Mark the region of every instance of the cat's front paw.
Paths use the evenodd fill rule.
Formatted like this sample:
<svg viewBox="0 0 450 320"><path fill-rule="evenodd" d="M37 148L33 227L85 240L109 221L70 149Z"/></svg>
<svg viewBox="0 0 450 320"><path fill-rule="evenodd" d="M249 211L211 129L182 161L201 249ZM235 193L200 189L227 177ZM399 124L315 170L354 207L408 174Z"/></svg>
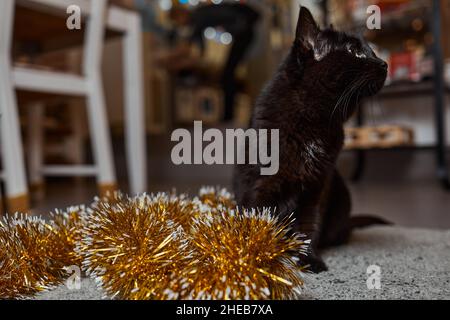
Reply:
<svg viewBox="0 0 450 320"><path fill-rule="evenodd" d="M319 273L323 272L328 271L328 268L323 260L319 256L313 255L309 254L311 255L301 257L299 263L302 268L305 268L305 270L310 271L314 273Z"/></svg>

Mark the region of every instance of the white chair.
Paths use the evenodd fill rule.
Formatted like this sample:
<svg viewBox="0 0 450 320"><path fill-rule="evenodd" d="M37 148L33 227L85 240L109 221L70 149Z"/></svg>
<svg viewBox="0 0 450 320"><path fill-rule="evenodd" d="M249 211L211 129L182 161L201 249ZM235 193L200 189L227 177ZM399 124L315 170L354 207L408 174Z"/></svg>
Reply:
<svg viewBox="0 0 450 320"><path fill-rule="evenodd" d="M101 58L103 46L107 0L86 1L82 0L71 0L69 4L79 4L83 8L88 8L88 20L84 46L83 72L82 76L30 69L21 67L13 68L10 55L13 29L14 8L15 4L14 0L1 0L0 5L0 81L1 141L7 204L9 211L28 210L28 195L16 99L14 89L79 96L86 96L90 131L92 142L95 165L70 167L66 166L43 166L42 159L39 149L31 150L32 158L30 165L33 183L40 179L39 173L46 175L92 175L97 177L98 185L101 193L116 189L117 186L107 119L101 74ZM29 114L36 118L35 123L39 124L43 106L39 104L33 106L34 110L29 110ZM33 126L32 130L36 133L34 146L41 146L42 133L39 127ZM42 1L50 5L58 1Z"/></svg>
<svg viewBox="0 0 450 320"><path fill-rule="evenodd" d="M146 191L147 185L146 142L143 77L143 51L142 44L143 40L141 19L139 13L112 5L108 7L106 14L106 27L111 30L116 31L122 34L124 41L123 63L125 106L125 130L126 152L129 182L129 192L134 195ZM92 7L90 2L94 0L55 0L15 0L23 4L28 4L32 7L53 7L65 12L68 6L79 3L82 13L90 15ZM148 95L152 94L147 86L146 91Z"/></svg>

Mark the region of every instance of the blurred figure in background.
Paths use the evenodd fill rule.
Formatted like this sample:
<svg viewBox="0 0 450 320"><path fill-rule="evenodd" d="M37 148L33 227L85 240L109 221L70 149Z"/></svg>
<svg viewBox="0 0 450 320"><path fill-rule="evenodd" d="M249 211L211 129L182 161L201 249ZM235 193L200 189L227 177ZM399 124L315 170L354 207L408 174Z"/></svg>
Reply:
<svg viewBox="0 0 450 320"><path fill-rule="evenodd" d="M151 32L159 36L163 37L167 37L168 30L164 29L157 21L156 13L157 9L155 8L157 5L157 1L149 0L134 0L134 4L136 8L140 13L142 18L143 28L144 32Z"/></svg>
<svg viewBox="0 0 450 320"><path fill-rule="evenodd" d="M224 68L221 81L224 93L224 121L231 121L234 117L234 113L235 97L237 92L236 71L239 64L241 63L255 38L255 27L260 17L259 13L249 6L241 3L224 3L216 5L209 5L201 6L191 11L183 7L177 7L172 9L171 14L171 18L177 27L182 28L189 28L189 33L188 37L189 43L197 43L203 52L204 46L204 33L207 28L212 27L219 27L232 36L231 49Z"/></svg>

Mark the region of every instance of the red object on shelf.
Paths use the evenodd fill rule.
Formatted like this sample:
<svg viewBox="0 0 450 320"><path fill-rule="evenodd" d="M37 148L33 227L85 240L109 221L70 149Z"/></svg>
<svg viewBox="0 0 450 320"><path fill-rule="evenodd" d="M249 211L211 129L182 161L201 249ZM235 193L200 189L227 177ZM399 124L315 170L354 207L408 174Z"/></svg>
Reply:
<svg viewBox="0 0 450 320"><path fill-rule="evenodd" d="M409 0L377 0L375 4L379 6L382 12L385 11L394 11L411 3L411 1Z"/></svg>
<svg viewBox="0 0 450 320"><path fill-rule="evenodd" d="M389 66L389 74L392 81L406 80L411 81L420 81L420 75L417 69L417 63L415 54L411 52L403 52L401 53L395 53L391 54Z"/></svg>

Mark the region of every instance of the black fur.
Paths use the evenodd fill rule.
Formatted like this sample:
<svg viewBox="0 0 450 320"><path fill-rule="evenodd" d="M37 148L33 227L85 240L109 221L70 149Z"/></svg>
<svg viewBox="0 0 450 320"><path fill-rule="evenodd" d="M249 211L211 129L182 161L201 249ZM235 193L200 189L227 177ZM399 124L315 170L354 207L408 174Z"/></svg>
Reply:
<svg viewBox="0 0 450 320"><path fill-rule="evenodd" d="M280 168L278 174L271 176L261 176L259 165L237 165L235 172L235 191L239 205L246 207L276 207L276 213L283 217L295 212L296 220L296 230L306 234L312 240L311 251L307 258L302 258L302 264L307 265L315 272L326 270L326 266L318 254L319 247L345 243L350 233L352 225L350 221L351 200L349 192L343 180L335 168L337 158L343 146L344 137L343 124L355 111L361 98L376 94L383 87L387 74L387 64L378 58L363 39L331 29L320 30L308 9L301 7L295 42L288 56L273 79L258 99L251 122L251 128L260 129L280 129Z"/></svg>

